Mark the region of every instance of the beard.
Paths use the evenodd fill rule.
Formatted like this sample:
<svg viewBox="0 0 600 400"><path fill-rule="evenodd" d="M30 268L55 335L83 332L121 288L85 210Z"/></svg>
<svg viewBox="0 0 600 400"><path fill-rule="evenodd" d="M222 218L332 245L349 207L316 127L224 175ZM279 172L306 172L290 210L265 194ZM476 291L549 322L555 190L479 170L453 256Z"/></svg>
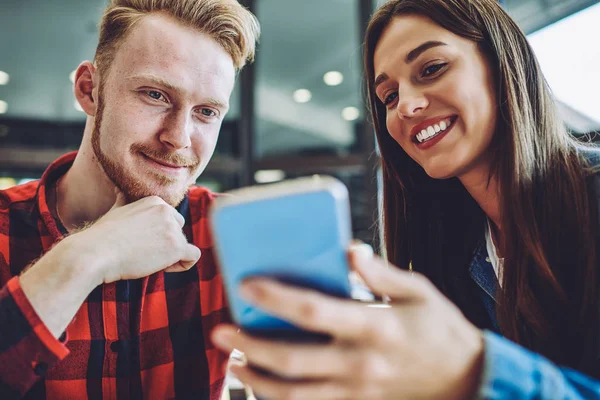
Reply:
<svg viewBox="0 0 600 400"><path fill-rule="evenodd" d="M102 151L101 144L101 127L104 110L103 82L101 80L98 95L98 105L92 133L92 147L99 164L108 178L125 196L128 204L149 196L158 196L171 206L177 207L185 197L192 183L179 190L167 190L168 187L177 183L177 179L164 175L150 169L146 171L151 177L155 184L151 186L133 175L130 171L126 171L124 167L109 158L107 154ZM157 161L163 161L169 164L187 167L191 175L199 169L200 161L197 157L187 157L162 149L158 150L150 146L139 143L134 143L129 150L134 157L140 157L140 152ZM166 190L157 190L157 186Z"/></svg>

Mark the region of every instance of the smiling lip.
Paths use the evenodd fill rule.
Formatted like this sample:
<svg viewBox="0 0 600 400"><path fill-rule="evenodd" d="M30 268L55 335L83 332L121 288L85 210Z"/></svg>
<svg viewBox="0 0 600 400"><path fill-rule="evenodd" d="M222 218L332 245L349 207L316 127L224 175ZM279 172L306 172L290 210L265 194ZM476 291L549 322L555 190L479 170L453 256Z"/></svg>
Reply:
<svg viewBox="0 0 600 400"><path fill-rule="evenodd" d="M145 154L141 153L144 158L153 163L156 164L163 169L167 169L173 171L178 171L188 167L185 166L172 164L171 164L161 161L156 160L150 157Z"/></svg>
<svg viewBox="0 0 600 400"><path fill-rule="evenodd" d="M410 132L410 138L414 143L418 143L416 138L417 134L421 132L424 129L428 128L428 127L447 119L450 119L452 126L455 122L458 116L454 115L445 115L447 116L437 117L425 120L419 124L413 127Z"/></svg>

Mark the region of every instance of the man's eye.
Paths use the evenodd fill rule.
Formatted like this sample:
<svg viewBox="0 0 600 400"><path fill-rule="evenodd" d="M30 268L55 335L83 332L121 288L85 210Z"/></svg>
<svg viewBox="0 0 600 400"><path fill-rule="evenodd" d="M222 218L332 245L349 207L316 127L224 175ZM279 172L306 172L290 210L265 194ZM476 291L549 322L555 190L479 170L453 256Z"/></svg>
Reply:
<svg viewBox="0 0 600 400"><path fill-rule="evenodd" d="M156 100L160 100L163 96L160 92L152 90L150 90L146 92L150 97Z"/></svg>
<svg viewBox="0 0 600 400"><path fill-rule="evenodd" d="M212 117L216 116L216 113L212 110L207 108L203 108L202 110L201 108L201 112L203 116Z"/></svg>

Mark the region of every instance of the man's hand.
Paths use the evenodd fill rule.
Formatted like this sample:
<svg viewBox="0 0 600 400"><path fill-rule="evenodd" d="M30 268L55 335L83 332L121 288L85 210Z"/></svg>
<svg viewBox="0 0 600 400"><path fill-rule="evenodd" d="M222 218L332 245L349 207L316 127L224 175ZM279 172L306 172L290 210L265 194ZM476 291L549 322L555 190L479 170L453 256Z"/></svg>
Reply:
<svg viewBox="0 0 600 400"><path fill-rule="evenodd" d="M187 242L182 230L184 219L176 210L158 197L148 197L131 204L125 205L123 194L118 194L114 205L109 212L88 228L73 234L61 241L39 260L20 277L21 287L37 313L55 337L59 337L71 321L85 299L94 288L101 284L126 279L135 279L147 276L162 270L170 272L183 271L192 267L200 257L200 250Z"/></svg>
<svg viewBox="0 0 600 400"><path fill-rule="evenodd" d="M100 260L99 283L108 283L120 280L141 278L162 270L169 272L185 271L192 267L200 257L200 251L196 246L189 244L182 230L185 220L174 208L156 196L147 197L125 206L124 196L118 192L115 204L112 209L89 228L73 236L72 246L81 246L82 251L88 251Z"/></svg>

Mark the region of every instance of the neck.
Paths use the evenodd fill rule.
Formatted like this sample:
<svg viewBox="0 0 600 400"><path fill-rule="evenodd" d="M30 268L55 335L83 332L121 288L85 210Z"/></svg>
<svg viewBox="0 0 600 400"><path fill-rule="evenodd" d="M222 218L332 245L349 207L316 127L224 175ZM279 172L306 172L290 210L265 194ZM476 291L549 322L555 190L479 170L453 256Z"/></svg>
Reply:
<svg viewBox="0 0 600 400"><path fill-rule="evenodd" d="M495 176L489 177L489 168L481 168L468 172L458 178L469 193L478 204L491 222L493 231L495 239L502 238L502 226L500 212L500 191L499 184ZM501 240L496 240L497 243L504 242Z"/></svg>
<svg viewBox="0 0 600 400"><path fill-rule="evenodd" d="M89 138L91 134L86 127L86 131L80 149L72 166L58 183L56 205L64 226L69 232L77 229L87 223L95 221L111 209L115 201L114 184L107 177L96 159Z"/></svg>

